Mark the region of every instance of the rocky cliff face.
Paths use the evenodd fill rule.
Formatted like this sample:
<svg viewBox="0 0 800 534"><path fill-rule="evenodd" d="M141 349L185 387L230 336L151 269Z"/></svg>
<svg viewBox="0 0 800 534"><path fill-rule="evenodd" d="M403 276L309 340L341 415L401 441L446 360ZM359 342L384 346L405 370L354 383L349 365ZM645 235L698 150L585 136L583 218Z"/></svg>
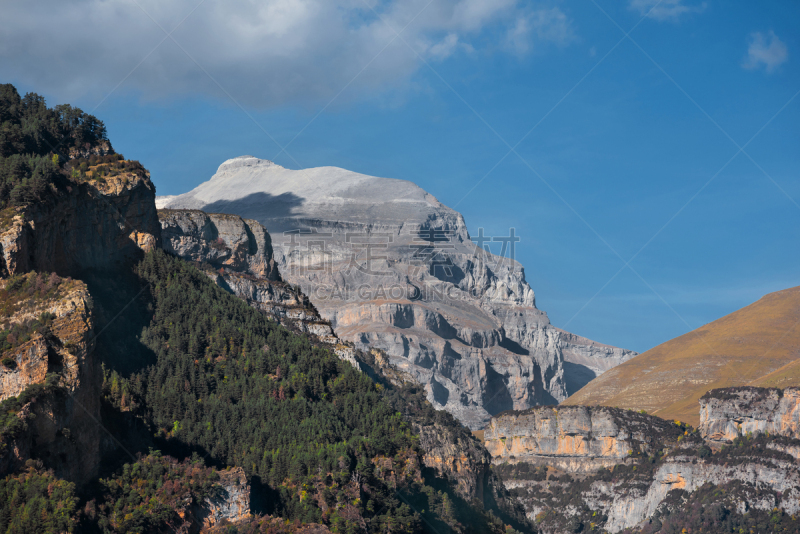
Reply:
<svg viewBox="0 0 800 534"><path fill-rule="evenodd" d="M272 281L280 279L271 244L271 238L264 227L256 221L243 219L235 215L209 214L196 210L160 210L158 215L165 250L190 261L207 263L218 268L227 267L235 271L247 273Z"/></svg>
<svg viewBox="0 0 800 534"><path fill-rule="evenodd" d="M358 368L353 347L342 342L335 333L329 321L324 320L300 288L283 281L273 254L271 236L260 223L233 215L219 214L210 214L197 210L158 210L158 217L162 228L163 248L169 252L196 264L218 285L295 331L313 335L323 343L330 345L337 354Z"/></svg>
<svg viewBox="0 0 800 534"><path fill-rule="evenodd" d="M3 363L0 367L0 400L18 396L31 385L48 383L51 387L39 394L24 406L19 416L26 424L26 429L7 449L7 456L0 459L0 471L7 471L17 468L30 458L32 451L61 477L80 482L87 480L96 473L100 447L99 408L101 378L99 365L92 356L94 345L94 332L91 311L91 298L85 285L80 281L68 280L59 282L51 297L36 301L26 294L15 312L2 318L7 331L15 326L39 318L43 312L53 315L47 334L34 333L32 339L3 353ZM0 282L4 298L11 298L10 307L14 309L14 296L7 291L10 280ZM36 273L30 273L29 278L37 279Z"/></svg>
<svg viewBox="0 0 800 534"><path fill-rule="evenodd" d="M438 424L424 426L416 424L413 431L420 436L420 445L425 452L423 459L424 465L435 470L439 476L451 480L461 496L469 501L476 499L482 502L484 498L484 491L490 471L489 467L491 458L485 449L477 444L467 435L458 435L450 429Z"/></svg>
<svg viewBox="0 0 800 534"><path fill-rule="evenodd" d="M101 373L99 359L94 355L95 337L91 295L83 281L59 278L127 268L141 252L161 245L160 229L154 204L155 190L148 173L137 164L113 176L77 179L45 201L4 210L0 216L0 269L5 279L0 283L4 310L2 321L5 331L50 315L48 328L32 333L29 340L16 344L6 339L11 346L2 355L4 364L0 366L0 399L16 396L32 386L41 386L18 415L27 425L7 450L8 456L0 460L3 469L15 469L35 451L36 457L59 476L81 484L94 476L98 468L102 439L100 423ZM97 150L110 151L110 145Z"/></svg>
<svg viewBox="0 0 800 534"><path fill-rule="evenodd" d="M637 525L656 514L671 491L678 490L691 493L708 484L719 486L739 481L743 486L737 496L737 512L743 514L752 509L768 511L778 508L788 514L794 514L800 511L800 473L796 460L789 458L748 458L739 465L721 465L713 460L700 460L694 455L682 455L679 451L656 470L649 485L620 482L593 482L590 489L583 494L587 505L607 518L604 528L610 532L617 532Z"/></svg>
<svg viewBox="0 0 800 534"><path fill-rule="evenodd" d="M218 483L218 492L206 498L203 502L198 504L192 512L196 529L203 531L212 530L217 527L243 522L251 517L250 506L250 496L251 490L244 471L241 466L220 472L220 479Z"/></svg>
<svg viewBox="0 0 800 534"><path fill-rule="evenodd" d="M504 413L494 417L484 431L484 441L494 464L519 463L550 466L569 473L586 473L625 462L635 453L650 454L666 435L675 434L674 424L655 417L613 408L601 407L536 407L523 412Z"/></svg>
<svg viewBox="0 0 800 534"><path fill-rule="evenodd" d="M212 179L189 193L164 199L159 207L200 209L230 213L259 221L272 231L275 257L284 279L302 288L323 318L330 321L338 336L360 348L375 347L385 350L394 364L426 386L429 400L439 409L446 409L475 430L484 427L493 413L561 401L602 371L636 355L632 352L596 343L554 328L543 311L536 308L534 293L510 250L519 238L509 235L486 239L477 247L468 233L463 217L411 182L371 177L332 167L291 171L268 161L246 156L224 162ZM505 244L505 258L489 252L487 243Z"/></svg>
<svg viewBox="0 0 800 534"><path fill-rule="evenodd" d="M9 208L3 212L4 220L0 227L0 268L7 276L34 270L41 272L55 272L63 276L77 276L88 270L105 270L122 267L143 251L160 245L160 231L154 203L155 189L146 171L134 171L103 179L74 183L68 193L59 196L54 200L17 208Z"/></svg>
<svg viewBox="0 0 800 534"><path fill-rule="evenodd" d="M699 429L705 439L717 443L731 442L738 437L765 433L796 438L800 438L800 388L787 388L783 390L772 388L738 387L737 388L717 389L710 391L700 399L700 424Z"/></svg>
<svg viewBox="0 0 800 534"><path fill-rule="evenodd" d="M495 470L542 532L555 534L594 530L613 532L660 532L661 518L681 516L683 506L694 492L703 492L702 503L743 520L756 514L796 514L800 509L800 440L797 435L798 389L731 388L712 391L701 400L701 427L698 432L681 422L671 422L632 411L601 407L566 406L534 408L525 412L500 414L493 419L483 435ZM734 446L719 446L732 441Z"/></svg>

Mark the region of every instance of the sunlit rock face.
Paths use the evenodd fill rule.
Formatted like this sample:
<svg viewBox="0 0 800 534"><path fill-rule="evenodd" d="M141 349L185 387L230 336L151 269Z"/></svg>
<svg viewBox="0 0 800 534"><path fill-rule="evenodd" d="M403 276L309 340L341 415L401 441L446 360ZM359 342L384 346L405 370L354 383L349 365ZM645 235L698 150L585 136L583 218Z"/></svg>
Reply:
<svg viewBox="0 0 800 534"><path fill-rule="evenodd" d="M484 432L485 446L491 455L493 464L526 462L530 464L551 466L567 472L586 473L625 462L633 450L651 453L660 436L671 431L672 423L648 415L607 407L563 406L559 407L537 407L521 412L506 412L493 417Z"/></svg>
<svg viewBox="0 0 800 534"><path fill-rule="evenodd" d="M522 412L505 412L494 417L484 431L485 446L492 457L493 469L543 532L572 532L574 524L594 524L596 531L615 533L644 525L659 525L667 506L676 506L675 496L699 491L712 498L722 496L727 510L740 515L759 510L795 514L800 511L800 441L797 434L799 392L797 388L778 389L741 387L714 390L700 400L702 425L697 431L679 421L668 421L642 412L599 406L536 407ZM735 446L724 445L725 441L741 438Z"/></svg>
<svg viewBox="0 0 800 534"><path fill-rule="evenodd" d="M700 431L706 440L720 443L731 442L741 436L764 434L781 435L793 438L800 438L800 388L787 388L783 390L772 388L738 387L712 390L700 399Z"/></svg>
<svg viewBox="0 0 800 534"><path fill-rule="evenodd" d="M270 236L262 225L255 221L249 221L235 215L219 214L209 214L195 210L160 210L157 215L162 228L163 244L165 250L190 261L203 262L215 267L228 267L235 271L244 272L269 280L279 280L278 268L273 256Z"/></svg>
<svg viewBox="0 0 800 534"><path fill-rule="evenodd" d="M283 279L302 288L323 318L330 321L339 337L364 348L371 346L385 350L395 365L426 386L429 400L438 408L448 410L473 429L483 428L493 413L559 402L602 372L634 356L634 352L597 343L552 327L546 313L536 308L534 292L526 280L522 266L512 258L519 237L513 235L471 238L463 217L411 182L367 176L331 166L293 171L266 160L245 156L225 161L211 179L186 194L156 200L159 208L179 209L192 208L208 212L229 213L261 222L271 234L274 256ZM503 257L487 251L492 242L498 252L504 246Z"/></svg>

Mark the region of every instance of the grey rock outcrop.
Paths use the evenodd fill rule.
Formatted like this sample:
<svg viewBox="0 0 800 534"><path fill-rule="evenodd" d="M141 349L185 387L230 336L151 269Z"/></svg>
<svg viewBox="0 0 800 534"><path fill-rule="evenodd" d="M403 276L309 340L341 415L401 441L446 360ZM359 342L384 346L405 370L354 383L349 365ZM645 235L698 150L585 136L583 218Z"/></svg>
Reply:
<svg viewBox="0 0 800 534"><path fill-rule="evenodd" d="M241 467L237 467L219 472L220 479L216 486L216 491L207 497L192 510L193 522L196 531L205 531L221 526L238 523L246 520L251 517L250 507L251 489L244 471Z"/></svg>
<svg viewBox="0 0 800 534"><path fill-rule="evenodd" d="M522 503L530 519L535 519L541 531L554 534L573 531L580 525L611 533L644 526L650 519L659 525L658 516L681 515L681 507L693 492L702 491L704 507L718 501L733 514L779 511L790 515L800 512L800 440L797 432L799 388L775 389L743 387L713 390L700 400L702 426L696 431L685 424L618 408L573 406L539 407L520 413L505 413L494 417L484 433L485 444L492 457L492 464L510 491ZM726 442L739 438L735 447L726 447ZM658 532L659 526L644 531Z"/></svg>
<svg viewBox="0 0 800 534"><path fill-rule="evenodd" d="M468 435L459 435L456 431L438 424L426 426L415 424L413 428L420 438L420 445L425 452L423 459L424 465L435 470L439 476L450 480L456 488L460 496L469 501L476 500L483 501L485 487L489 482L491 456Z"/></svg>
<svg viewBox="0 0 800 534"><path fill-rule="evenodd" d="M235 215L217 214L208 214L195 210L159 210L158 216L161 227L164 249L169 252L191 261L208 263L215 267L228 267L236 271L245 272L269 280L279 280L280 276L273 255L270 236L262 225L255 221L243 219Z"/></svg>
<svg viewBox="0 0 800 534"><path fill-rule="evenodd" d="M601 468L624 463L635 453L652 453L654 448L668 435L677 436L674 424L653 416L607 407L564 406L560 407L536 407L523 412L509 412L494 416L484 431L484 442L494 464L522 462L536 466L547 465L569 473L589 473Z"/></svg>
<svg viewBox="0 0 800 534"><path fill-rule="evenodd" d="M653 515L672 490L678 489L691 493L706 484L722 485L737 481L753 489L754 498L740 501L738 512L743 514L751 508L766 510L778 508L789 514L800 512L800 471L795 461L756 459L738 465L720 465L713 462L699 461L696 457L676 455L663 464L655 473L649 486L643 487L639 486L627 487L623 484L610 482L595 482L584 496L589 507L600 511L609 518L603 528L612 533L636 526ZM768 488L778 494L780 498L764 495L763 488Z"/></svg>
<svg viewBox="0 0 800 534"><path fill-rule="evenodd" d="M335 333L329 321L324 320L308 298L298 286L294 286L282 280L273 252L270 235L260 223L233 215L221 214L208 214L199 210L158 210L158 216L162 229L163 249L196 264L219 286L234 294L252 306L273 317L279 322L299 332L314 335L323 343L330 345L338 356L359 368L353 347L342 342Z"/></svg>
<svg viewBox="0 0 800 534"><path fill-rule="evenodd" d="M493 413L561 401L593 377L637 353L586 340L552 327L545 312L536 308L534 292L527 283L522 266L511 257L498 257L472 241L462 216L411 182L367 176L333 167L292 171L265 160L245 156L225 161L211 179L190 192L160 201L160 206L230 213L258 221L271 230L276 261L284 279L302 288L323 318L329 320L340 338L355 343L357 348L378 347L385 351L395 365L426 386L429 400L438 408L448 410L473 429L483 428ZM504 243L513 247L514 237L507 236Z"/></svg>
<svg viewBox="0 0 800 534"><path fill-rule="evenodd" d="M800 388L787 388L783 390L772 388L738 387L712 390L700 399L700 431L704 438L712 442L719 443L731 442L738 437L765 433L800 438Z"/></svg>

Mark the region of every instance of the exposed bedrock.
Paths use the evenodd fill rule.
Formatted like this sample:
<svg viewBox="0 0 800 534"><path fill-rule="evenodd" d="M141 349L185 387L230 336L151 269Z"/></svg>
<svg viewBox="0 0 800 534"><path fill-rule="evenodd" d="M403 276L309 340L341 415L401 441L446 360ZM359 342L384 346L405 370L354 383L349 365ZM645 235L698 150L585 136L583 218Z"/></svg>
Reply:
<svg viewBox="0 0 800 534"><path fill-rule="evenodd" d="M752 489L746 499L740 499L737 512L744 514L750 509L771 510L778 508L789 514L796 514L800 509L800 474L796 462L785 460L766 460L754 459L738 465L723 465L699 460L692 456L674 456L656 471L648 487L623 488L617 484L609 482L595 482L589 491L584 494L585 501L590 508L604 511L608 518L604 528L611 533L635 526L652 516L656 512L671 490L678 489L691 492L708 483L718 485L728 484L737 481ZM778 498L764 493L764 488L777 492Z"/></svg>
<svg viewBox="0 0 800 534"><path fill-rule="evenodd" d="M473 429L483 428L493 414L508 409L525 409L535 405L559 403L598 374L637 354L591 341L552 327L546 313L536 308L534 292L526 280L522 266L511 257L510 248L517 238L510 233L488 243L506 246L504 258L474 244L463 217L411 182L367 176L332 167L293 171L259 158L244 156L224 162L212 178L187 194L157 200L159 207L172 209L191 208L235 214L262 223L271 233L275 259L284 280L300 286L323 318L329 320L339 337L365 350L369 345L384 350L395 365L426 386L429 400L438 408L448 410Z"/></svg>
<svg viewBox="0 0 800 534"><path fill-rule="evenodd" d="M307 296L297 287L282 280L274 255L270 235L260 223L233 215L221 214L208 214L199 210L158 210L158 217L162 228L163 248L169 252L197 264L217 285L241 298L252 306L273 317L279 322L300 332L315 335L320 341L331 345L338 356L358 368L353 347L343 345L335 333L329 321L322 318Z"/></svg>
<svg viewBox="0 0 800 534"><path fill-rule="evenodd" d="M158 216L161 227L165 250L191 261L204 262L216 267L229 267L236 271L245 272L270 280L280 280L277 266L274 260L270 236L262 225L255 221L243 219L235 215L217 214L209 214L196 210L159 210Z"/></svg>
<svg viewBox="0 0 800 534"><path fill-rule="evenodd" d="M642 413L617 408L576 406L538 407L522 412L507 412L495 416L484 432L485 445L492 457L492 463L506 485L524 506L529 518L536 519L541 531L557 533L573 531L576 524L592 522L600 530L614 533L637 526L679 505L685 495L702 488L716 497L723 496L729 509L740 515L756 510L800 513L800 437L798 433L800 389L738 387L713 390L700 400L701 427L696 431L682 423L665 420ZM727 445L736 439L736 446Z"/></svg>
<svg viewBox="0 0 800 534"><path fill-rule="evenodd" d="M101 370L94 354L94 323L91 311L91 298L85 284L77 280L61 281L53 297L34 302L26 296L24 306L15 313L4 317L3 322L9 327L40 317L42 313L53 314L48 334L35 333L30 340L3 353L3 363L0 367L0 400L19 395L32 385L44 386L46 382L59 389L43 389L28 402L17 415L24 422L24 428L0 449L0 474L18 468L28 459L35 447L37 458L42 460L60 476L79 483L85 482L96 473L100 453L101 431L99 424ZM4 280L0 284L7 286L10 281Z"/></svg>
<svg viewBox="0 0 800 534"><path fill-rule="evenodd" d="M92 298L84 282L61 277L128 269L143 252L161 245L161 234L155 207L155 189L146 170L140 168L111 176L74 182L40 202L6 209L0 234L0 269L6 278L0 282L5 292L4 329L33 327L33 320L48 321L47 328L33 329L28 340L5 340L12 346L2 353L3 364L0 368L0 400L19 395L27 390L26 403L17 415L23 424L0 450L0 471L17 468L36 450L36 457L59 476L82 484L97 474L103 434L99 424L102 375L99 359L94 352L95 338ZM109 153L110 145L98 147L96 153Z"/></svg>
<svg viewBox="0 0 800 534"><path fill-rule="evenodd" d="M161 245L160 228L154 203L155 189L146 171L135 171L107 177L104 182L94 180L71 186L69 193L62 194L56 199L18 208L12 218L0 231L1 270L10 275L36 270L40 272L55 272L63 276L79 276L87 270L107 270L124 267L141 254L141 250L148 250Z"/></svg>
<svg viewBox="0 0 800 534"><path fill-rule="evenodd" d="M664 435L670 433L673 424L653 416L607 407L562 406L558 407L538 407L522 412L507 412L494 417L484 431L485 446L490 453L494 464L526 462L530 464L552 466L564 471L576 473L587 473L622 463L635 451L650 453Z"/></svg>
<svg viewBox="0 0 800 534"><path fill-rule="evenodd" d="M737 387L712 390L700 399L700 431L706 440L721 443L730 442L741 436L763 434L781 435L800 439L800 388L787 388L783 390L773 388Z"/></svg>

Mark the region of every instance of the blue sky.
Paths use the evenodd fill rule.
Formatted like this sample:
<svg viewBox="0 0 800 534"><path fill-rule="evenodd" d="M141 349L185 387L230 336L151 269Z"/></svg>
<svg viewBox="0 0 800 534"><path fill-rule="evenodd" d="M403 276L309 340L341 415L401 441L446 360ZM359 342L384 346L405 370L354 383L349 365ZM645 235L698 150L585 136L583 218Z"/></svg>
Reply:
<svg viewBox="0 0 800 534"><path fill-rule="evenodd" d="M208 179L224 159L248 153L293 168L333 165L373 175L412 180L464 215L472 233L505 234L511 226L522 239L516 252L542 307L555 325L602 342L642 351L755 301L767 292L800 285L800 95L799 3L790 0L773 2L662 0L516 2L512 0L410 0L400 3L359 0L240 2L103 2L98 0L26 2L12 0L0 6L0 73L21 90L43 93L51 104L70 102L104 119L115 149L149 168L160 195L181 193ZM48 17L60 20L58 27L41 28Z"/></svg>

